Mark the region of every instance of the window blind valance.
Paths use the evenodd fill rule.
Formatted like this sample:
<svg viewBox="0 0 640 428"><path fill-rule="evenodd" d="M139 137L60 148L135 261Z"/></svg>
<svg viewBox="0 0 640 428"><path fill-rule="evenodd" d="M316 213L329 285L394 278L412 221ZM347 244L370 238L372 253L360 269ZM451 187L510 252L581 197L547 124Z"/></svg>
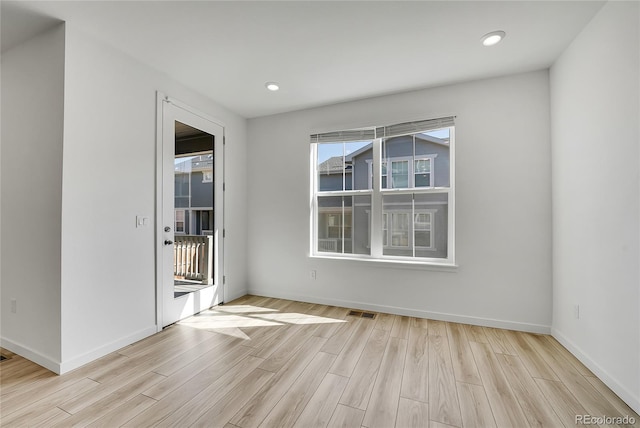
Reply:
<svg viewBox="0 0 640 428"><path fill-rule="evenodd" d="M348 142L372 140L378 138L387 138L424 132L436 129L454 126L454 116L449 116L440 118L417 121L408 122L373 128L368 128L353 130L336 131L332 132L310 135L310 143Z"/></svg>
<svg viewBox="0 0 640 428"><path fill-rule="evenodd" d="M452 116L447 117L402 123L376 128L376 137L378 138L393 137L424 132L436 129L454 126L454 117Z"/></svg>
<svg viewBox="0 0 640 428"><path fill-rule="evenodd" d="M352 130L338 131L311 135L311 143L345 142L364 141L372 140L376 138L376 130L373 128L369 129Z"/></svg>

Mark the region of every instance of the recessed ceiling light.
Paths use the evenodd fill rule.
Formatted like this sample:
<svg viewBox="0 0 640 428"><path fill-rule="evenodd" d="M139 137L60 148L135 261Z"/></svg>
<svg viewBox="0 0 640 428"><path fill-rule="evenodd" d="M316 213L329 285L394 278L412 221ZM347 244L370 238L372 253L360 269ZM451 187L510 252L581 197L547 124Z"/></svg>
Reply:
<svg viewBox="0 0 640 428"><path fill-rule="evenodd" d="M277 82L267 82L265 85L266 88L271 91L278 91L280 88Z"/></svg>
<svg viewBox="0 0 640 428"><path fill-rule="evenodd" d="M484 35L481 39L484 46L492 46L500 42L506 35L507 34L503 31L495 31Z"/></svg>

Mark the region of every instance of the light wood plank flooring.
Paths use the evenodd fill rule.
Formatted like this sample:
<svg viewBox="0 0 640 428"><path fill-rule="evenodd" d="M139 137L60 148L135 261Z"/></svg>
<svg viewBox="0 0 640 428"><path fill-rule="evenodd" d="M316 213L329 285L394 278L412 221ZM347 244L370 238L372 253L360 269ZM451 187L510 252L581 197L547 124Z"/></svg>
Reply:
<svg viewBox="0 0 640 428"><path fill-rule="evenodd" d="M349 316L348 309L247 295L238 300L204 312L60 377L20 357L7 353L11 358L0 363L0 426L59 427L80 426L103 427L189 426L237 428L264 427L478 427L574 427L576 415L633 417L640 428L640 417L551 337L497 329L382 314L373 319Z"/></svg>

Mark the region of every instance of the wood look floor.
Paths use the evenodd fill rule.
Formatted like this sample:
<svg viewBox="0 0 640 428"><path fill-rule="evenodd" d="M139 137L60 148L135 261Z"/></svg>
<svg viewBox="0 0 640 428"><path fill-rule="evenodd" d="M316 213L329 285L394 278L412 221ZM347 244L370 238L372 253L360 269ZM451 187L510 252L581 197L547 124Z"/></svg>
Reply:
<svg viewBox="0 0 640 428"><path fill-rule="evenodd" d="M80 426L103 427L271 427L413 427L430 428L453 427L575 427L575 415L633 416L640 427L640 417L619 399L606 386L551 337L466 325L377 313L375 320L348 316L348 309L268 298L247 296L187 320L60 377L16 355L0 364L0 426L59 427Z"/></svg>

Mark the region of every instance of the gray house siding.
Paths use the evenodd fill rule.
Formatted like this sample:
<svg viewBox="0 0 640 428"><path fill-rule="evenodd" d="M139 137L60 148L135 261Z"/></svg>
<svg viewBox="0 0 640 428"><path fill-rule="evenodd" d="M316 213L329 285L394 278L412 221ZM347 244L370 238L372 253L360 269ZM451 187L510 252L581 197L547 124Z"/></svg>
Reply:
<svg viewBox="0 0 640 428"><path fill-rule="evenodd" d="M431 142L416 138L415 153L416 157L426 155L435 155L433 170L434 187L448 187L450 174L449 167L449 146ZM356 190L369 188L369 169L368 164L372 161L373 157L372 149L368 149L352 157L354 176L354 187ZM410 136L403 136L386 140L382 156L388 158L409 157L413 157L413 138ZM337 188L328 188L320 190L340 190Z"/></svg>
<svg viewBox="0 0 640 428"><path fill-rule="evenodd" d="M339 170L338 172L326 173L319 173L319 190L322 191L345 190L352 190L352 176L350 171L345 172L345 189L343 189L343 178L342 174Z"/></svg>
<svg viewBox="0 0 640 428"><path fill-rule="evenodd" d="M353 164L354 176L354 186L356 190L367 189L369 188L369 163L366 161L371 161L373 157L373 151L370 149L357 156L352 159Z"/></svg>
<svg viewBox="0 0 640 428"><path fill-rule="evenodd" d="M189 208L189 174L175 174L174 179L174 204L175 208Z"/></svg>
<svg viewBox="0 0 640 428"><path fill-rule="evenodd" d="M434 174L434 187L449 187L449 147L445 145L429 142L416 138L415 151L415 156L428 155L436 155L433 168ZM383 146L383 157L389 158L404 157L409 157L413 156L413 139L410 135L388 139Z"/></svg>
<svg viewBox="0 0 640 428"><path fill-rule="evenodd" d="M353 233L353 250L354 254L371 254L370 247L370 241L369 232L370 222L371 204L370 197L358 196L355 199L355 205L353 211L353 218L354 222Z"/></svg>
<svg viewBox="0 0 640 428"><path fill-rule="evenodd" d="M211 208L213 203L213 182L203 182L203 171L194 171L191 175L191 207L196 208Z"/></svg>

